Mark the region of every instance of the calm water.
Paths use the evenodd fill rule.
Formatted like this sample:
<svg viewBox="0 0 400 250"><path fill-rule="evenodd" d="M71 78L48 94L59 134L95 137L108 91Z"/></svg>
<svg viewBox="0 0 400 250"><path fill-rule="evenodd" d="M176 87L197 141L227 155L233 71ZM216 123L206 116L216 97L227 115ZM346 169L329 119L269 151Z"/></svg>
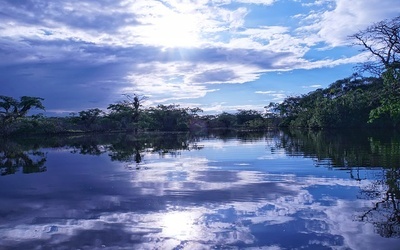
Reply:
<svg viewBox="0 0 400 250"><path fill-rule="evenodd" d="M399 177L400 173L400 135L393 132L352 131L342 132L287 132L277 131L264 134L233 134L201 136L197 137L184 134L145 135L140 137L121 135L63 138L47 138L3 141L0 146L0 249L232 249L241 248L271 249L400 249Z"/></svg>

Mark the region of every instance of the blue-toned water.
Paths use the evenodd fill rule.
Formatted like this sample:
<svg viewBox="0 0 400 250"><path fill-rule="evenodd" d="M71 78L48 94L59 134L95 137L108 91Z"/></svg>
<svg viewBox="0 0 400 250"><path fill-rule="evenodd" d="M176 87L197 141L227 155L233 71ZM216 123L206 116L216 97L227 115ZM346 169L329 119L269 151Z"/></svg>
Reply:
<svg viewBox="0 0 400 250"><path fill-rule="evenodd" d="M400 249L399 184L399 139L395 133L385 136L366 133L360 135L352 142L351 136L331 134L324 132L275 132L263 134L242 134L195 136L176 134L149 135L142 137L130 135L118 135L37 140L7 140L0 146L0 249L244 249Z"/></svg>

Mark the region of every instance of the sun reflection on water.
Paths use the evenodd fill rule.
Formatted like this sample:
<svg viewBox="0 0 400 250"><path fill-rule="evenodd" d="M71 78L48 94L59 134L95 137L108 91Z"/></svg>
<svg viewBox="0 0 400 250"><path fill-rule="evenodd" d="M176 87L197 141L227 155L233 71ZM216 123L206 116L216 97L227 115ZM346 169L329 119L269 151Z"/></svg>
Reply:
<svg viewBox="0 0 400 250"><path fill-rule="evenodd" d="M164 237L170 237L181 240L186 240L196 238L201 230L201 229L196 222L201 215L194 212L186 211L173 211L166 213L161 219L161 223L162 233Z"/></svg>

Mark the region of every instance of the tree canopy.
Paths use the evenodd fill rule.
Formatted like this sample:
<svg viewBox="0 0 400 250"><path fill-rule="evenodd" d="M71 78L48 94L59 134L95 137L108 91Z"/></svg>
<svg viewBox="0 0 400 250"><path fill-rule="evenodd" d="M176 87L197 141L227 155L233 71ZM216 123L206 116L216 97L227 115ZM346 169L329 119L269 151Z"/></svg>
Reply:
<svg viewBox="0 0 400 250"><path fill-rule="evenodd" d="M295 96L287 97L281 104L272 103L266 107L271 113L275 114L282 119L281 126L305 127L313 128L356 127L361 127L368 126L369 112L378 106L379 100L377 94L382 88L383 84L381 78L370 77L366 78L355 75L354 76L337 81L331 84L328 88L316 90L300 96Z"/></svg>
<svg viewBox="0 0 400 250"><path fill-rule="evenodd" d="M38 97L22 96L19 101L11 97L0 95L0 118L2 123L6 123L11 122L16 119L22 117L26 115L30 109L34 108L43 110L45 109L42 103L42 101L45 99Z"/></svg>
<svg viewBox="0 0 400 250"><path fill-rule="evenodd" d="M362 46L364 50L369 52L371 56L370 61L363 64L363 69L378 75L382 78L384 84L379 98L380 100L380 104L370 112L370 123L381 117L388 116L396 123L400 123L400 15L390 20L385 20L374 24L350 37L356 41L356 43Z"/></svg>
<svg viewBox="0 0 400 250"><path fill-rule="evenodd" d="M381 75L382 73L390 68L395 69L400 69L400 15L390 20L385 20L375 23L364 30L363 30L349 37L354 40L356 45L362 46L362 50L370 53L370 61L362 64L362 68L377 75Z"/></svg>

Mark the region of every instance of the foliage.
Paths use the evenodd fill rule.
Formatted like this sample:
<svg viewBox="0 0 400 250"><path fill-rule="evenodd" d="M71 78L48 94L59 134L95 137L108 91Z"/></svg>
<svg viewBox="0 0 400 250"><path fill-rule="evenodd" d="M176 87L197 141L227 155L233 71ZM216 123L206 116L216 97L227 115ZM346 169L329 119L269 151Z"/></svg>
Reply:
<svg viewBox="0 0 400 250"><path fill-rule="evenodd" d="M33 108L40 109L44 110L45 109L41 101L43 101L43 98L36 97L22 96L19 101L11 97L5 96L0 96L0 128L3 133L9 129L9 125L15 122L19 118L26 116L29 110Z"/></svg>
<svg viewBox="0 0 400 250"><path fill-rule="evenodd" d="M259 121L263 119L262 115L260 112L253 110L244 110L240 109L236 115L236 120L238 125L240 126L253 121L256 123L255 121Z"/></svg>
<svg viewBox="0 0 400 250"><path fill-rule="evenodd" d="M156 107L152 107L146 110L143 114L144 118L141 124L143 128L152 131L187 131L189 128L189 120L190 116L188 112L189 110L185 108L182 108L178 105L171 104L173 105L159 105Z"/></svg>
<svg viewBox="0 0 400 250"><path fill-rule="evenodd" d="M378 97L377 93L381 91L383 84L381 79L372 77L365 78L355 75L335 82L325 89L318 89L302 96L294 96L286 98L281 104L272 103L268 107L273 110L271 112L279 115L282 119L281 126L320 128L328 127L332 128L337 127L360 127L367 126L370 110L378 106Z"/></svg>
<svg viewBox="0 0 400 250"><path fill-rule="evenodd" d="M84 124L85 127L89 129L91 127L92 127L95 122L99 120L100 117L104 115L104 112L101 110L97 108L93 109L89 109L85 111L80 111L79 114L80 121Z"/></svg>
<svg viewBox="0 0 400 250"><path fill-rule="evenodd" d="M362 46L364 51L370 52L371 60L362 65L362 69L366 70L380 76L383 80L384 84L383 90L379 94L380 105L371 110L369 116L369 122L371 123L383 117L389 117L394 125L398 125L400 121L400 15L390 20L385 20L374 24L364 30L354 34L351 38L355 40L357 44Z"/></svg>
<svg viewBox="0 0 400 250"><path fill-rule="evenodd" d="M235 115L227 113L228 112L224 112L215 117L216 122L216 126L215 124L214 127L221 128L225 128L225 129L233 127L236 125L237 119Z"/></svg>
<svg viewBox="0 0 400 250"><path fill-rule="evenodd" d="M370 118L369 122L373 122L381 117L385 116L389 116L395 125L398 125L400 122L400 69L389 68L388 70L383 73L383 77L384 87L380 93L381 97L380 105L371 111L369 118Z"/></svg>
<svg viewBox="0 0 400 250"><path fill-rule="evenodd" d="M46 171L46 165L45 167L46 159L45 154L34 147L32 148L28 148L24 145L9 141L2 141L0 144L0 175L5 175L14 174L19 171L20 168L22 168L22 173L26 174L33 173L42 172Z"/></svg>
<svg viewBox="0 0 400 250"><path fill-rule="evenodd" d="M197 108L183 108L178 105L159 105L156 107L151 107L143 110L139 110L140 118L137 122L131 119L131 113L119 110L114 112L106 113L99 109L90 109L65 117L47 117L40 115L20 118L15 121L8 134L15 135L38 134L64 134L77 133L100 132L120 132L124 131L136 133L147 131L164 131L169 132L176 131L188 131L204 133L210 130L219 129L254 130L265 130L270 126L269 121L259 112L251 110L240 110L237 114L232 114L224 112L218 115L208 115L200 116L201 109Z"/></svg>
<svg viewBox="0 0 400 250"><path fill-rule="evenodd" d="M125 94L126 99L122 101L118 102L114 104L110 104L107 109L111 111L109 116L112 120L117 121L119 128L132 131L137 131L137 125L139 120L140 112L140 108L142 105L142 101L148 98L144 97L146 96L141 96L134 94L134 96L129 95Z"/></svg>

